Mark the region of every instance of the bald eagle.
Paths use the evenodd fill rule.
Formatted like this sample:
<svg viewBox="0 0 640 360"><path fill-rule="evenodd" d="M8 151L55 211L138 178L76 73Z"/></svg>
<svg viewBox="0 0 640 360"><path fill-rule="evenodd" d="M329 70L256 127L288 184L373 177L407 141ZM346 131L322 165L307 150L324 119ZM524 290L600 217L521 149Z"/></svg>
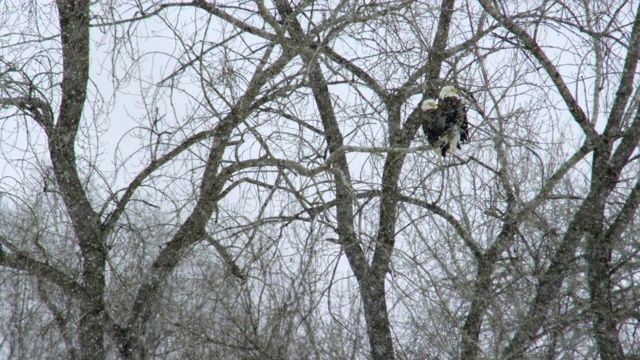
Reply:
<svg viewBox="0 0 640 360"><path fill-rule="evenodd" d="M437 103L433 98L422 101L421 108L423 112L421 121L423 131L429 143L435 148L440 146L439 141L445 132L446 124L445 118L439 113ZM442 154L443 156L446 152L443 147Z"/></svg>
<svg viewBox="0 0 640 360"><path fill-rule="evenodd" d="M429 143L435 148L439 148L442 156L444 157L448 151L455 153L456 149L460 149L460 144L468 142L468 124L465 106L462 101L458 96L458 89L452 86L445 86L441 91L439 95L440 100L438 104L432 99L428 99L422 102L421 107L424 113L422 119L422 127Z"/></svg>

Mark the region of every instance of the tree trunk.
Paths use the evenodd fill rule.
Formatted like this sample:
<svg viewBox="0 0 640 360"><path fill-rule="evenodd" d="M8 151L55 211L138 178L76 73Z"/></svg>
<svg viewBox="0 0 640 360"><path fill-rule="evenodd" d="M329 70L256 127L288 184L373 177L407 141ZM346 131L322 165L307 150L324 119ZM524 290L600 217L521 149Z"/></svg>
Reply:
<svg viewBox="0 0 640 360"><path fill-rule="evenodd" d="M368 279L360 283L360 292L362 297L365 317L371 350L372 359L379 360L394 359L394 350L390 327L391 329L386 302L385 277L381 279Z"/></svg>
<svg viewBox="0 0 640 360"><path fill-rule="evenodd" d="M86 0L59 0L57 3L60 23L63 61L62 97L57 123L49 129L49 147L57 183L67 210L72 220L76 237L81 250L83 263L82 279L88 300L83 303L81 318L79 323L81 359L105 359L104 342L104 301L106 253L103 235L99 226L99 218L93 209L87 197L77 171L74 145L86 98L89 75L89 38L90 2Z"/></svg>

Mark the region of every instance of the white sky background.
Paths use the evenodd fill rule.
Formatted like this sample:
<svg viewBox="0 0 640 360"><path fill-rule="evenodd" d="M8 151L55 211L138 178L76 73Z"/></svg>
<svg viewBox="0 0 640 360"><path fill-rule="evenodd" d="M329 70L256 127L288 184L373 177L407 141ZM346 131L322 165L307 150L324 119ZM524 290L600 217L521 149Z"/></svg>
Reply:
<svg viewBox="0 0 640 360"><path fill-rule="evenodd" d="M83 125L77 144L79 167L88 181L95 207L101 207L111 192L124 187L148 164L152 154L161 155L190 135L212 128L218 120L203 103L203 88L209 91L215 110L223 114L229 109L211 90L211 85L233 99L241 94L255 66L237 60L243 56L261 57L264 41L246 33L233 40L231 48L239 53L214 51L206 54L209 62L206 67L189 68L168 79L179 67L234 31L231 26L192 8L173 8L162 12L162 17L106 28L92 27L91 81ZM551 92L547 74L536 68L521 54L503 51L485 58L492 96L506 98L498 112L492 107L473 53L462 54L459 80L465 89L474 91L481 108L492 118L519 109L525 113L515 122L508 123L505 131L515 143L547 141L551 144L540 144L541 153L564 152L563 160L580 146L583 137L555 91ZM32 197L43 185L41 173L49 164L44 135L32 121L11 115L13 110L0 108L0 182L0 192L8 194L3 200L4 207L12 208L18 199ZM466 203L445 192L435 191L445 179L462 178L458 191L475 190L480 198L488 199L492 180L489 173L468 174L463 167L438 174L436 156L432 151L409 155L404 169L407 192L430 201L441 195L448 201L446 208L458 217L465 217L479 242L485 244L495 238L495 228L479 226L488 222L483 212L490 204ZM158 218L177 216L169 222L176 225L188 215L195 200L209 141L192 147L150 179L149 186L138 190L137 197L146 203L129 206L134 217L135 208L159 214ZM7 62L20 63L43 54L42 58L57 59L46 52L59 53L54 7L40 2L36 13L15 12L7 1L1 5L0 50L3 72ZM426 272L447 278L438 264L430 263L412 277L410 263L427 252L455 254L434 236L436 229L446 229L446 225L432 215L401 205L398 226L402 234L397 241L397 277L390 277L394 290L417 289L428 285L410 284ZM398 40L388 46L405 45L417 49L395 59L384 56L364 57L374 52L356 35L371 36L369 26L353 26L332 45L347 58L362 57L357 63L372 73L385 88L394 88L407 78L398 60L408 63L426 61L427 53L419 46L432 40L412 36L407 27L401 39L395 39L390 29L375 28L380 40ZM385 110L369 89L342 84L330 87L337 106L345 106L337 113L347 144L366 147L386 146ZM539 30L537 38L555 63L586 112L592 112L593 55L575 47L584 43L576 34L566 36L548 28ZM296 159L299 154L295 138L282 135L276 129L298 134L298 127L274 117L251 117L249 121L272 146L272 152L280 158ZM355 190L378 189L384 161L379 155L350 153L349 158ZM496 123L482 123L476 111L470 110L473 138L458 154L464 159L471 155L495 165L495 153L490 142ZM236 189L220 204L221 214L228 221L246 216L247 221L259 211L255 199L267 195L244 186ZM105 16L101 7L115 6L116 20L131 17L137 10L124 2L93 5L94 23L113 20ZM374 236L377 225L377 200L365 206L359 218L363 238ZM397 292L393 290L392 311L401 314L424 299L426 294ZM289 110L321 127L313 99L307 95ZM468 38L468 16L462 11L457 13L450 48ZM245 134L237 153L242 160L265 154L252 136ZM285 208L297 208L292 197L282 194L264 211L277 215ZM35 76L57 107L58 75L52 79ZM524 174L527 169L513 169L530 182L521 184L533 196L541 183L535 172ZM605 83L600 111L610 108L616 81ZM297 186L311 186L306 192L313 200L317 189L327 189L322 183L313 188L311 179L292 177ZM327 245L323 266L332 267L338 253L336 245ZM284 254L295 254L300 243L280 243L278 249ZM152 127L162 139L161 146L154 148L147 147ZM17 42L30 40L29 31L36 36L54 37L44 43L32 42L16 47ZM459 266L463 267L472 265L460 244ZM539 133L529 134L519 121L539 125ZM24 70L32 76L40 71L33 60ZM405 115L414 109L420 98L415 95L405 109ZM352 274L343 260L339 267L340 277ZM558 167L544 158L547 176ZM409 240L416 238L435 247L429 250ZM606 72L620 72L620 63L607 65ZM423 5L410 16L422 16L430 10ZM300 60L293 60L289 73L300 71ZM198 73L205 73L211 84L199 84ZM305 130L304 138L317 146L318 140ZM524 76L528 82L525 86L510 87L513 81L521 81ZM490 36L480 42L487 47L498 40ZM430 36L432 24L421 24L425 35ZM451 303L452 313L460 315L459 303ZM599 117L598 128L603 129L607 113ZM420 132L413 145L425 144ZM588 175L586 162L576 170ZM234 76L222 76L223 65ZM274 173L263 176L264 182L274 178ZM227 245L239 248L232 238ZM416 216L421 220L415 224L409 224ZM517 73L513 73L513 63L518 63ZM329 201L333 196L325 193L324 200ZM183 42L176 40L176 33L183 37ZM60 64L54 64L54 71L60 71ZM622 52L612 43L614 53ZM513 158L522 153L514 149ZM325 237L336 236L326 230ZM338 75L330 80L345 80ZM227 159L234 157L230 149ZM529 6L517 1L519 7Z"/></svg>

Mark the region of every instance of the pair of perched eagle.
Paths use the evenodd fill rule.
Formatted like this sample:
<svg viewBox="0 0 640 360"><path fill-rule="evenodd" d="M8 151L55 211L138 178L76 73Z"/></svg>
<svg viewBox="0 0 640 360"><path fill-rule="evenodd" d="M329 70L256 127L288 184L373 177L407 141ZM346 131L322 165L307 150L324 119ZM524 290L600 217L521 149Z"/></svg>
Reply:
<svg viewBox="0 0 640 360"><path fill-rule="evenodd" d="M434 99L424 100L421 104L421 116L422 128L428 141L437 151L439 148L443 158L448 151L454 154L456 150L461 148L460 144L468 142L468 124L465 106L462 101L458 96L459 90L453 86L446 86L440 91L438 104Z"/></svg>

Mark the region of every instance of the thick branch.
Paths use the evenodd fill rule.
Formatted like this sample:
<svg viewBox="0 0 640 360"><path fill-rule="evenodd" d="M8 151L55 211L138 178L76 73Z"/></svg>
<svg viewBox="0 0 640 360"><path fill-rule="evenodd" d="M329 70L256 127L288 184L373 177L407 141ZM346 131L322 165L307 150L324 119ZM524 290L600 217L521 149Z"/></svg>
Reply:
<svg viewBox="0 0 640 360"><path fill-rule="evenodd" d="M594 144L590 142L586 142L583 146L566 161L561 166L553 175L549 177L542 188L537 195L522 207L517 216L518 222L531 213L536 210L539 205L546 201L556 185L566 174L570 170L589 153L593 150Z"/></svg>
<svg viewBox="0 0 640 360"><path fill-rule="evenodd" d="M0 98L0 106L13 106L17 107L21 110L27 112L45 131L48 136L52 135L53 125L53 113L48 103L39 98L33 97L8 97L6 98Z"/></svg>
<svg viewBox="0 0 640 360"><path fill-rule="evenodd" d="M397 218L397 203L400 197L399 186L399 180L406 157L404 153L389 153L384 164L382 180L382 190L377 241L372 264L374 275L379 281L383 282L389 267L395 242L395 233ZM443 55L445 51L455 4L455 0L443 0L441 4L441 12L437 30L427 65L427 83L432 84L437 83L444 59ZM415 134L416 129L411 132L408 124L403 130L400 125L400 106L406 99L400 97L386 99L386 104L388 109L390 141L391 147L408 147Z"/></svg>
<svg viewBox="0 0 640 360"><path fill-rule="evenodd" d="M504 15L497 9L492 6L489 0L479 0L483 8L496 20L504 27L520 39L523 43L523 47L531 53L538 61L547 73L558 90L574 119L582 129L588 140L594 141L598 138L598 134L588 120L584 112L571 93L564 80L551 60L533 38L529 35L527 31L518 25L510 18Z"/></svg>
<svg viewBox="0 0 640 360"><path fill-rule="evenodd" d="M218 171L225 149L228 144L231 133L249 115L252 108L252 102L256 99L265 83L281 72L293 57L292 53L284 49L283 54L271 66L266 67L270 52L265 55L249 83L244 95L240 98L229 114L216 125L212 132L213 142L206 164L200 190L200 196L191 214L180 227L155 260L145 277L135 298L129 325L134 331L134 335L127 337L130 339L141 339L144 327L151 316L157 300L157 296L163 283L180 261L190 246L206 237L205 227L215 210L218 199L218 194L222 191L226 177L222 176ZM129 353L141 351L140 344L126 344L125 352Z"/></svg>
<svg viewBox="0 0 640 360"><path fill-rule="evenodd" d="M371 76L370 74L339 54L334 51L334 50L327 46L322 49L323 53L324 53L331 59L352 73L365 83L369 88L375 92L378 97L382 98L386 98L388 95L388 91L381 86L376 79Z"/></svg>
<svg viewBox="0 0 640 360"><path fill-rule="evenodd" d="M320 66L311 47L312 42L307 39L301 26L295 17L289 3L285 1L277 1L276 6L293 39L296 46L300 51L302 57L309 69L309 77L317 107L319 111L331 157L335 156L334 165L336 173L335 177L336 195L338 202L337 212L338 216L338 234L345 247L346 254L350 259L354 273L361 281L368 274L368 263L353 228L353 202L351 198L352 191L350 185L351 181L345 153L339 150L344 146L343 138L335 115L333 111L332 101L328 87Z"/></svg>
<svg viewBox="0 0 640 360"><path fill-rule="evenodd" d="M455 217L437 205L413 198L402 195L399 198L400 201L418 206L426 209L441 217L449 223L463 240L465 244L472 252L475 258L480 258L482 255L482 249L476 242L471 235Z"/></svg>
<svg viewBox="0 0 640 360"><path fill-rule="evenodd" d="M238 19L223 11L214 3L201 0L194 0L192 4L221 19L222 20L229 23L245 32L252 34L271 41L277 41L277 35L268 32L264 30L250 25L246 22ZM184 6L184 4L178 4L175 6Z"/></svg>
<svg viewBox="0 0 640 360"><path fill-rule="evenodd" d="M116 207L106 218L102 225L103 231L107 232L111 230L122 214L137 189L142 185L143 181L155 171L170 161L178 155L200 141L211 137L214 133L210 130L206 130L198 133L188 138L179 145L158 159L154 160L133 179L122 196L116 203Z"/></svg>
<svg viewBox="0 0 640 360"><path fill-rule="evenodd" d="M529 306L529 310L503 353L504 359L519 359L523 358L525 352L535 338L537 333L546 320L549 307L551 303L557 296L567 271L572 266L574 258L575 251L584 233L584 220L589 210L584 204L575 215L566 232L561 242L560 246L554 255L548 268L541 276L537 286L535 296L532 302Z"/></svg>
<svg viewBox="0 0 640 360"><path fill-rule="evenodd" d="M613 141L612 136L618 131L623 115L625 109L633 90L634 78L640 56L640 3L636 11L636 16L634 21L627 51L627 54L623 68L622 74L620 76L620 82L604 133L605 138Z"/></svg>
<svg viewBox="0 0 640 360"><path fill-rule="evenodd" d="M625 133L620 143L611 157L608 165L612 170L614 172L619 174L630 159L631 155L635 152L640 140L640 108L638 108L634 119L629 128Z"/></svg>
<svg viewBox="0 0 640 360"><path fill-rule="evenodd" d="M455 4L455 0L443 0L441 6L441 10L435 37L431 48L429 52L429 58L426 64L415 73L425 74L427 87L422 100L429 98L435 98L438 96L440 80L439 78L442 67L442 64L447 57L446 48ZM421 110L418 105L411 113L408 117L402 130L402 143L410 142L414 137L420 125L421 119ZM407 83L403 89L410 85ZM394 129L390 129L390 134L393 130Z"/></svg>
<svg viewBox="0 0 640 360"><path fill-rule="evenodd" d="M57 286L68 296L72 299L77 300L83 310L89 310L94 306L89 295L83 286L63 272L56 268L48 264L37 260L31 257L26 253L14 250L10 254L5 253L0 242L0 266L14 269L26 272L34 276L40 281L44 281ZM107 325L113 339L121 346L119 333L123 332L122 328L117 325L108 313L104 312L103 318Z"/></svg>
<svg viewBox="0 0 640 360"><path fill-rule="evenodd" d="M358 281L364 307L364 311L372 357L376 359L393 359L394 352L385 294L384 279L374 278L371 273L366 257L354 229L354 223L353 204L354 200L348 163L345 154L341 152L333 163L337 205L337 233L350 265ZM325 139L332 155L345 145L341 131L334 112L331 96L327 83L319 63L311 47L312 43L305 34L287 0L276 0L276 7L294 41L295 46L301 50L300 54L305 64L309 69L309 78L311 87L324 129Z"/></svg>
<svg viewBox="0 0 640 360"><path fill-rule="evenodd" d="M634 217L640 204L640 180L639 178L624 204L622 208L616 217L614 222L610 225L605 234L606 241L610 243L619 240L622 234L626 229L630 222Z"/></svg>
<svg viewBox="0 0 640 360"><path fill-rule="evenodd" d="M0 256L0 265L18 270L24 271L37 277L38 278L59 286L66 294L78 300L84 304L89 303L89 297L87 296L86 291L81 285L61 271L50 265L37 260L30 257L25 253L13 251L12 253L6 253L2 252Z"/></svg>

